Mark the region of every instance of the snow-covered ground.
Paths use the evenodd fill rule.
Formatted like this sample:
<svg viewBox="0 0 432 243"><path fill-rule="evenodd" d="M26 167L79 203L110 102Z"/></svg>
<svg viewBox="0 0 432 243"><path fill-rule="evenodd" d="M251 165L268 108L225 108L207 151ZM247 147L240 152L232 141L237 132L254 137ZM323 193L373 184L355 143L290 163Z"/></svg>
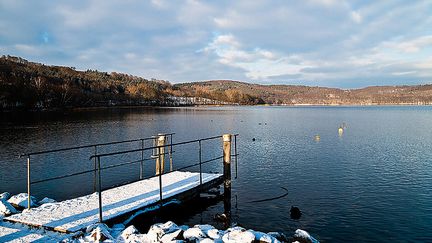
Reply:
<svg viewBox="0 0 432 243"><path fill-rule="evenodd" d="M18 213L26 204L28 197L25 193L12 196L3 192L0 196L0 242L133 242L214 242L227 243L242 242L246 243L259 242L275 243L280 242L298 242L315 243L319 242L306 231L298 229L289 237L277 232L266 233L243 228L237 226L222 230L217 229L210 225L197 225L190 227L185 225L179 226L170 221L165 223L154 224L146 233L139 232L134 226L125 227L131 220L127 220L110 228L104 224L98 223L98 197L97 193L73 199L59 202L46 198L36 203L36 198L32 198L32 204L41 206ZM159 206L145 207L159 201L159 178L156 177L107 190L102 193L103 200L104 220L109 219L142 208L147 207L143 210L153 210ZM183 172L178 171L163 175L163 198L168 199L180 193L199 186L199 173ZM222 177L220 174L207 174L203 173L203 183ZM61 231L76 232L69 234L65 234L51 231L52 227ZM25 223L13 223L4 221L3 215L9 215L8 220ZM166 204L172 203L177 200L170 200ZM40 226L35 228L26 225Z"/></svg>
<svg viewBox="0 0 432 243"><path fill-rule="evenodd" d="M23 225L19 224L14 224L6 222L0 221L0 242L58 242L64 239L71 239L72 235L56 233L48 231L41 229L32 229Z"/></svg>
<svg viewBox="0 0 432 243"><path fill-rule="evenodd" d="M6 218L7 220L37 226L42 226L52 228L60 231L75 232L99 221L98 210L98 194L94 193L89 195L60 202L46 203L39 207L26 210L19 214L15 214ZM103 214L103 219L107 220L132 211L139 209L156 202L159 200L159 177L154 177L148 179L107 190L102 192ZM199 186L199 173L185 172L176 171L162 175L163 189L163 198L168 199L178 194L193 188ZM220 174L213 174L203 173L203 184L223 176Z"/></svg>
<svg viewBox="0 0 432 243"><path fill-rule="evenodd" d="M268 243L291 242L314 243L319 242L307 232L298 228L293 235L289 236L276 232L270 232L266 233L249 229L249 230L242 227L236 226L223 230L217 229L211 225L206 224L198 225L191 227L185 225L177 226L174 222L168 221L169 222L155 224L151 226L147 233L140 232L132 225L126 228L123 224L118 224L110 228L103 224L95 224L87 228L85 235L75 239L76 242L141 242L145 243L158 242L176 242L223 243L251 243L255 242Z"/></svg>

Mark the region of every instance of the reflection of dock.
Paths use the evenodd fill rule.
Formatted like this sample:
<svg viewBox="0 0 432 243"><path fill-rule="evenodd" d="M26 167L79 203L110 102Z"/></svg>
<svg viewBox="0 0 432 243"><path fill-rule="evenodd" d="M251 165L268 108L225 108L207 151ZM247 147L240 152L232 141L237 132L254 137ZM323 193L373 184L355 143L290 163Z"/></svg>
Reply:
<svg viewBox="0 0 432 243"><path fill-rule="evenodd" d="M10 216L4 220L16 223L21 223L32 226L63 232L75 232L99 221L98 196L97 192L92 194L56 203L46 204L23 213ZM137 210L149 210L156 207L160 204L159 197L159 181L158 177L154 177L122 186L102 191L103 209L103 220L107 221ZM175 171L162 175L162 189L163 203L175 200L183 200L198 194L200 191L208 189L223 183L223 174L214 174L202 173L202 186L200 186L200 177L199 173Z"/></svg>
<svg viewBox="0 0 432 243"><path fill-rule="evenodd" d="M156 210L168 204L186 201L213 187L224 184L225 201L229 201L231 193L231 158L234 157L236 176L237 174L237 135L226 134L222 136L217 136L176 143L172 142L172 134L160 134L151 138L139 139L83 146L24 154L27 158L28 186L28 196L32 192L31 185L87 174L93 175L94 179L91 183L94 189L94 193L76 198L72 198L64 201L44 204L38 207L34 207L30 196L28 200L27 209L20 213L4 218L5 221L24 224L30 226L63 233L72 233L80 231L95 223L109 221L129 215L135 212L146 212ZM89 148L95 148L89 156L93 168L89 170L84 170L64 175L54 175L53 177L36 180L31 180L32 158L45 154L60 153L71 150L75 151ZM108 188L103 188L104 180L109 181L109 177L102 176L104 170L116 168L122 166L128 166L136 164L139 171L139 179L120 186ZM178 153L183 147L187 153L198 160L181 167L173 166L173 159L174 147ZM221 152L216 154L221 156L203 159L203 146L213 140L220 143ZM97 153L98 148L108 145L122 144L125 143L138 143L128 150L109 150L115 152ZM224 173L205 173L202 166L211 162L220 164ZM144 161L155 161L156 175L145 178L142 170L155 167L145 166ZM145 147L143 142L149 139L153 141L153 146ZM132 158L126 155L135 155L134 159L127 161L120 161L119 158ZM224 213L230 214L230 202L228 202ZM144 151L152 152L150 158L145 158ZM165 168L164 163L169 163L169 172L165 172ZM196 168L194 172L184 171L184 169ZM8 237L0 234L0 242ZM197 158L191 149L195 145ZM115 164L104 164L110 161L115 161ZM231 153L231 147L234 147L234 154ZM169 159L165 160L165 155L169 155ZM136 170L128 172L136 173Z"/></svg>

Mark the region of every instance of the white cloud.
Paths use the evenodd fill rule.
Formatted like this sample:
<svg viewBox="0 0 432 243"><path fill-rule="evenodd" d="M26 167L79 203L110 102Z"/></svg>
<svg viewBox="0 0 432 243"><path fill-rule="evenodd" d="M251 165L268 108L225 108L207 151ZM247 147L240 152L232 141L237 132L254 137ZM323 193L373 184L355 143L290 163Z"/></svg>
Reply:
<svg viewBox="0 0 432 243"><path fill-rule="evenodd" d="M37 55L41 54L41 50L38 47L30 45L24 44L17 44L13 47L19 52L23 54L21 55Z"/></svg>
<svg viewBox="0 0 432 243"><path fill-rule="evenodd" d="M362 17L359 12L355 11L352 11L350 14L351 19L356 23L358 24L362 22Z"/></svg>
<svg viewBox="0 0 432 243"><path fill-rule="evenodd" d="M391 1L355 1L315 0L294 2L257 0L219 1L175 1L159 0L143 1L137 0L119 1L115 0L75 1L12 1L0 0L0 44L2 52L49 64L74 66L80 69L94 69L125 72L146 77L160 78L176 82L223 78L259 82L264 82L269 79L275 82L297 79L310 85L365 86L361 81L378 84L379 79L389 83L417 80L432 80L432 32L430 27L432 20L429 10L432 6L430 1L401 2Z"/></svg>
<svg viewBox="0 0 432 243"><path fill-rule="evenodd" d="M383 43L383 47L391 48L396 49L402 52L407 53L414 53L419 52L422 48L432 47L432 35L427 35L429 36L422 36L412 39L404 41L397 41L387 42Z"/></svg>
<svg viewBox="0 0 432 243"><path fill-rule="evenodd" d="M392 75L399 76L408 75L417 73L417 71L407 71L403 72L395 72L391 73Z"/></svg>
<svg viewBox="0 0 432 243"><path fill-rule="evenodd" d="M231 66L243 69L245 72L246 77L256 80L264 79L265 80L273 76L295 75L300 73L301 69L311 67L298 62L299 56L285 57L279 57L279 55L267 50L258 48L251 50L243 50L241 43L231 34L229 35L220 35L214 38L212 42L208 44L204 50L207 52L212 52L217 55L220 63ZM295 59L295 63L291 61Z"/></svg>

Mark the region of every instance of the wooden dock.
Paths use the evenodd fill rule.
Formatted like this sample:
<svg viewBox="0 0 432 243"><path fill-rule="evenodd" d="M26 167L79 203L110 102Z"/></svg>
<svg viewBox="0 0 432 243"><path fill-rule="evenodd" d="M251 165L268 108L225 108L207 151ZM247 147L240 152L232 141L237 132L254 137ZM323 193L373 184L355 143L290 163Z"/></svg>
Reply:
<svg viewBox="0 0 432 243"><path fill-rule="evenodd" d="M6 221L44 228L50 230L66 233L73 233L84 229L90 225L99 222L99 214L98 193L88 195L60 202L45 204L37 208L32 208L21 213L10 216L4 219ZM102 191L103 209L103 221L107 221L139 210L143 210L157 207L160 203L159 177L154 177L129 184ZM209 188L222 184L223 180L223 174L202 173L202 184L200 184L200 173L175 171L162 175L162 203L177 199L182 200Z"/></svg>

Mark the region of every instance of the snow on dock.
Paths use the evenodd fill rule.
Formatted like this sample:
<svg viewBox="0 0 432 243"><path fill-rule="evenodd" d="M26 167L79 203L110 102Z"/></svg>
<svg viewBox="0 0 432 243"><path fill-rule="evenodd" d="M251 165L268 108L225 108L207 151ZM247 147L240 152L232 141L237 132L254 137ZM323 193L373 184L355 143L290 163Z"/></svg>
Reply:
<svg viewBox="0 0 432 243"><path fill-rule="evenodd" d="M24 210L21 214L16 214L3 219L10 222L19 223L53 230L61 232L75 232L85 228L90 225L99 222L98 193L88 195L60 202L43 204L42 206L28 210ZM103 191L102 190L103 214L103 220L106 221L131 212L140 209L153 205L159 201L159 177L154 177ZM167 200L172 199L183 194L199 188L200 184L200 173L175 171L162 175L163 200ZM202 173L202 181L203 185L222 180L223 174L218 174Z"/></svg>
<svg viewBox="0 0 432 243"><path fill-rule="evenodd" d="M53 232L48 231L41 229L34 229L20 225L6 222L0 221L0 242L12 242L10 243L17 242L35 242L54 243L59 242L66 238L70 238L75 235L64 234Z"/></svg>

